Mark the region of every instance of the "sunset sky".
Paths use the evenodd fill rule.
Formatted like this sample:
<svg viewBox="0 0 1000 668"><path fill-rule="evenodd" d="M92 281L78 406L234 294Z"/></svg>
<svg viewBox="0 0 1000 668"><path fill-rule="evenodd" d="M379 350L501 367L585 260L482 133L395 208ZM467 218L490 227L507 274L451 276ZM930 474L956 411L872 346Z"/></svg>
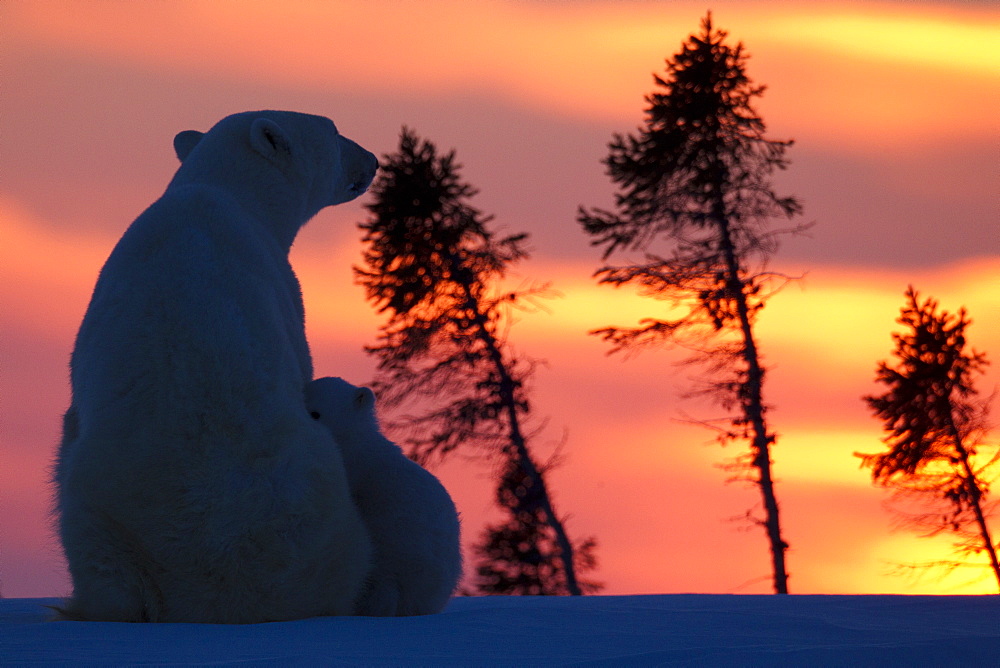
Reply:
<svg viewBox="0 0 1000 668"><path fill-rule="evenodd" d="M226 114L265 107L329 115L343 133L380 155L394 150L404 123L445 150L456 149L463 177L481 191L473 201L501 230L531 233L532 258L517 267L515 280L549 282L561 294L536 313L519 314L509 336L518 351L541 360L532 390L538 418L548 424L534 444L543 459L561 442L564 464L550 476L571 536L597 536L600 580L607 594L694 592L768 593L772 588L764 533L734 520L758 502L756 489L727 483L719 463L740 450L715 446L712 433L684 421L717 417L717 409L683 397L694 373L678 352L649 352L627 359L606 356L607 346L586 331L662 314L660 303L593 283L600 259L575 221L578 205L608 207L614 192L600 161L613 134L638 127L653 78L705 15L706 3L603 0L284 2L83 2L6 0L0 4L0 590L7 597L68 594L68 576L50 527L47 473L69 397L67 365L73 339L103 261L128 224L161 193L177 166L171 139L181 129L205 130ZM977 384L988 395L1000 382L1000 9L984 2L712 2L715 23L748 48L748 75L768 89L757 105L772 138L795 140L789 169L775 178L777 192L801 198L811 234L784 241L771 268L803 278L772 298L756 328L769 372L765 393L779 438L773 456L793 593L975 593L992 591L990 582L958 574L942 581L891 575L892 564L948 557L949 538L927 540L899 530L852 453L878 451L882 432L859 397L879 390L872 382L876 361L887 358L904 290L911 284L949 310L969 309L971 345L995 362ZM352 279L351 266L359 262L364 198L317 215L300 236L291 256L306 297L307 327L317 372L365 384L375 368L361 347L374 341L380 321ZM475 541L492 511L490 468L457 459L437 470L462 512L466 542Z"/></svg>

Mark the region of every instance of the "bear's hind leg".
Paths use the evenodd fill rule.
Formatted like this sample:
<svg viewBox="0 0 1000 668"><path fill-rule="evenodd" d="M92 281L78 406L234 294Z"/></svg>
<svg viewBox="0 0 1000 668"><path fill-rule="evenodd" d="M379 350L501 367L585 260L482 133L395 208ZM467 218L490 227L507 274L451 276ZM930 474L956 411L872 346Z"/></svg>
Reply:
<svg viewBox="0 0 1000 668"><path fill-rule="evenodd" d="M95 517L91 516L83 521L73 522L72 514L64 514L64 541L74 588L73 593L64 606L55 608L60 619L82 621L154 622L162 618L163 599L154 577L155 565L147 552L124 527L103 513ZM67 520L72 529L67 530Z"/></svg>

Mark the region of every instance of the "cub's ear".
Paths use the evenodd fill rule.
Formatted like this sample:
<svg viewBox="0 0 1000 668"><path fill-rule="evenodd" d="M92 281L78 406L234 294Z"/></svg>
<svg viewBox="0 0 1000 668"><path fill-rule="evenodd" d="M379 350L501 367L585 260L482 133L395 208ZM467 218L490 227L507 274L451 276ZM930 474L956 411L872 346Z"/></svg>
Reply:
<svg viewBox="0 0 1000 668"><path fill-rule="evenodd" d="M354 402L356 408L361 409L369 409L373 407L375 402L375 397L374 393L370 388L364 387L359 387L355 393Z"/></svg>
<svg viewBox="0 0 1000 668"><path fill-rule="evenodd" d="M179 160L183 162L190 153L203 137L204 133L192 130L179 132L175 137L173 141L175 152Z"/></svg>
<svg viewBox="0 0 1000 668"><path fill-rule="evenodd" d="M258 118L252 122L250 133L250 142L255 151L270 160L274 159L275 155L280 152L291 154L291 142L289 137L283 129L275 122L266 118Z"/></svg>

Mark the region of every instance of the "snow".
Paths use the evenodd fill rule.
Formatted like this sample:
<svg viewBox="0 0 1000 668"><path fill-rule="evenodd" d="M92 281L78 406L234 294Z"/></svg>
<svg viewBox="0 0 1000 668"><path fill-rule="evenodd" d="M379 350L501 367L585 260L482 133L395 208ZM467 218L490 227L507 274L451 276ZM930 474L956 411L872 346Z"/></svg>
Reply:
<svg viewBox="0 0 1000 668"><path fill-rule="evenodd" d="M731 666L754 665L840 666L996 666L1000 652L1000 596L824 596L648 595L571 598L521 597L455 598L441 615L404 618L319 618L290 622L240 626L50 622L47 608L58 599L0 599L0 662L3 666L71 664L187 665L504 666Z"/></svg>

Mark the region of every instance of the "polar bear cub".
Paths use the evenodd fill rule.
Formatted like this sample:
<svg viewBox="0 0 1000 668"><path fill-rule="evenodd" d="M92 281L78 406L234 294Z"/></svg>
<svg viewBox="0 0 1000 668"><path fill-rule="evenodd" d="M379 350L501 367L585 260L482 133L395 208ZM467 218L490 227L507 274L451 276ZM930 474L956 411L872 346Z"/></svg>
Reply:
<svg viewBox="0 0 1000 668"><path fill-rule="evenodd" d="M72 397L54 470L59 530L74 587L63 616L86 620L237 623L280 620L349 613L371 567L371 541L350 495L342 456L329 431L309 417L303 391L313 374L300 288L286 256L299 229L322 208L353 199L365 191L378 168L375 156L340 134L328 118L291 112L261 111L227 116L207 132L180 132L173 144L181 164L163 195L132 223L103 266L70 358Z"/></svg>
<svg viewBox="0 0 1000 668"><path fill-rule="evenodd" d="M369 388L354 386L339 378L321 378L310 383L306 391L306 404L312 416L329 429L342 450L352 493L373 541L374 566L356 609L358 615L380 616L433 614L445 607L461 576L461 561L458 514L449 494L435 476L405 456L399 448L381 434L374 411L375 395Z"/></svg>

